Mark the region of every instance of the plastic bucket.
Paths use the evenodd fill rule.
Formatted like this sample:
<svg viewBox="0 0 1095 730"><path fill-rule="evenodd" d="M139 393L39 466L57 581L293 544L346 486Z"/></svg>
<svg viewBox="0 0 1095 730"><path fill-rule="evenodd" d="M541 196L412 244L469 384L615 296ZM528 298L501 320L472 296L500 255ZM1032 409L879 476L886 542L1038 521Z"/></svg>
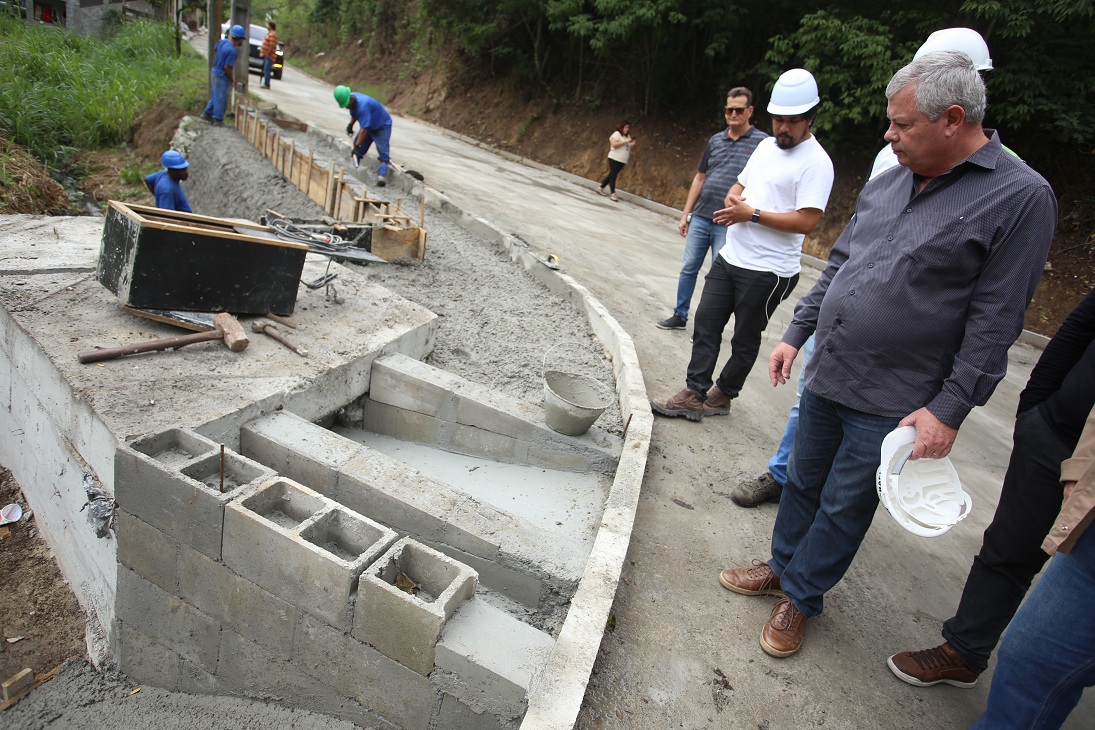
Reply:
<svg viewBox="0 0 1095 730"><path fill-rule="evenodd" d="M611 403L613 394L607 386L593 377L546 369L547 352L545 353L544 388L544 405L545 421L551 429L564 435L577 436L585 433ZM553 348L557 346L548 349L549 354Z"/></svg>

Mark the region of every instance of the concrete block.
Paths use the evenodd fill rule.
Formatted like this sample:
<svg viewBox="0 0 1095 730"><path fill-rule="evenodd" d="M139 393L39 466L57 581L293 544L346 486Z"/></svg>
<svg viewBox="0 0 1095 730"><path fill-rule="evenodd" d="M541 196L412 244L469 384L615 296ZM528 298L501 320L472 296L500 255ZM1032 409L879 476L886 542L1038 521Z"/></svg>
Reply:
<svg viewBox="0 0 1095 730"><path fill-rule="evenodd" d="M540 608L544 586L543 581L531 575L503 566L496 562L472 555L447 545L430 542L430 546L456 560L467 565L477 572L480 583L533 610Z"/></svg>
<svg viewBox="0 0 1095 730"><path fill-rule="evenodd" d="M350 599L362 570L394 542L397 536L394 531L350 510L295 482L279 477L255 488L254 492L228 505L225 513L224 562L237 574L337 628L348 629L351 613Z"/></svg>
<svg viewBox="0 0 1095 730"><path fill-rule="evenodd" d="M354 618L353 636L377 648L380 652L425 676L433 670L435 645L445 624L461 604L475 593L477 575L472 569L439 552L405 537L391 547L378 561L361 576Z"/></svg>
<svg viewBox="0 0 1095 730"><path fill-rule="evenodd" d="M127 568L119 567L118 573L117 612L118 620L158 642L166 648L212 672L216 667L220 626L216 621L183 601L165 592ZM128 671L123 664L122 671Z"/></svg>
<svg viewBox="0 0 1095 730"><path fill-rule="evenodd" d="M442 696L442 702L436 727L448 730L517 730L519 724L513 721L507 721L488 713L476 712L453 696L447 694Z"/></svg>
<svg viewBox="0 0 1095 730"><path fill-rule="evenodd" d="M373 648L309 616L305 616L300 627L294 661L302 672L343 695L349 697L404 730L427 730L439 702L439 696L428 679L388 658Z"/></svg>
<svg viewBox="0 0 1095 730"><path fill-rule="evenodd" d="M117 622L118 652L117 659L120 668L131 678L137 682L175 691L179 686L181 668L179 655L124 622Z"/></svg>
<svg viewBox="0 0 1095 730"><path fill-rule="evenodd" d="M145 579L169 593L175 593L177 585L176 563L180 545L166 536L163 532L123 510L117 510L114 526L117 539L118 561L124 566L132 570Z"/></svg>
<svg viewBox="0 0 1095 730"><path fill-rule="evenodd" d="M363 447L362 451L340 470L338 491L341 503L399 531L428 539L442 540L446 526L446 517L459 500L452 489L374 450Z"/></svg>
<svg viewBox="0 0 1095 730"><path fill-rule="evenodd" d="M172 429L140 439L132 445L119 445L115 457L115 497L121 508L161 531L171 539L190 546L215 559L220 557L224 505L248 484L272 475L272 471L231 451L224 453L224 492L220 492L221 476L221 455L217 446L199 436L181 429ZM187 461L182 461L185 454L201 445L215 446L212 452L206 451Z"/></svg>
<svg viewBox="0 0 1095 730"><path fill-rule="evenodd" d="M297 608L236 574L224 564L213 561L195 550L182 547L179 566L179 597L242 636L264 646L280 656L287 657L292 653L293 636L298 612ZM279 560L279 556L267 555L268 560Z"/></svg>
<svg viewBox="0 0 1095 730"><path fill-rule="evenodd" d="M551 636L519 620L482 600L473 599L464 603L446 626L436 648L436 664L438 669L453 675L459 680L454 691L461 700L477 711L513 718L521 716L527 705L527 693L534 679L544 671L555 643Z"/></svg>
<svg viewBox="0 0 1095 730"><path fill-rule="evenodd" d="M431 415L374 401L370 398L364 401L362 426L365 430L418 443L431 444L443 444L447 436L445 429L449 422Z"/></svg>
<svg viewBox="0 0 1095 730"><path fill-rule="evenodd" d="M342 437L286 411L279 411L246 423L240 430L241 451L249 457L274 469L280 474L331 498L338 500L336 491L338 470L354 457L361 448L357 443Z"/></svg>
<svg viewBox="0 0 1095 730"><path fill-rule="evenodd" d="M196 665L184 659L180 661L180 677L178 691L190 694L228 694L229 692L223 680L205 671Z"/></svg>
<svg viewBox="0 0 1095 730"><path fill-rule="evenodd" d="M219 671L215 681L214 691L218 694L228 694L277 702L295 708L309 710L352 722L359 726L381 730L396 730L396 726L362 705L329 681L330 676L325 667L311 667L301 662L282 659L229 630L224 630L221 637ZM194 678L200 681L200 674Z"/></svg>

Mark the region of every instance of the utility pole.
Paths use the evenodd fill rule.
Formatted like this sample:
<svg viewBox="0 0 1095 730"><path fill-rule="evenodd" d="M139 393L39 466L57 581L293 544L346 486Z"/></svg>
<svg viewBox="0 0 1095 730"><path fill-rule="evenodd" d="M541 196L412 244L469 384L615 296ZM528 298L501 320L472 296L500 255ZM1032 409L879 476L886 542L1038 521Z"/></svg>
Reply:
<svg viewBox="0 0 1095 730"><path fill-rule="evenodd" d="M207 65L211 72L216 53L215 48L222 36L220 28L221 22L222 5L221 0L208 0L207 5L207 29L208 33L207 46ZM210 72L208 82L208 95L212 98L212 76Z"/></svg>
<svg viewBox="0 0 1095 730"><path fill-rule="evenodd" d="M250 30L250 12L251 0L232 0L230 22L242 26L246 34L245 40L238 50L237 60L234 68L235 86L235 93L246 97L248 92L249 78Z"/></svg>

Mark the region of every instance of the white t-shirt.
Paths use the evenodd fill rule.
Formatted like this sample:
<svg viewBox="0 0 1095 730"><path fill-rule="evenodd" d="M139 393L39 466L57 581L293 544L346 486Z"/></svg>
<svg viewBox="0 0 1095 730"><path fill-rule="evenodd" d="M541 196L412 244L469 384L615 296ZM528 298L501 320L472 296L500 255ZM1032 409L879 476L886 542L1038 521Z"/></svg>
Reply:
<svg viewBox="0 0 1095 730"><path fill-rule="evenodd" d="M760 143L738 178L744 189L743 196L749 204L761 210L761 223L735 223L729 227L726 243L719 254L730 264L755 271L770 271L782 277L791 277L801 270L801 250L804 234L781 232L763 225L765 212L785 213L807 208L825 210L834 180L834 168L831 160L814 136L785 151L777 146L775 138L769 137Z"/></svg>
<svg viewBox="0 0 1095 730"><path fill-rule="evenodd" d="M629 135L625 137L619 131L614 131L610 137L610 150L608 154L608 158L627 164L628 163L631 149L631 138ZM617 147L613 147L612 143L618 143L625 142L627 143Z"/></svg>
<svg viewBox="0 0 1095 730"><path fill-rule="evenodd" d="M868 181L872 180L885 171L900 164L898 159L893 151L891 146L889 145L880 150L875 159L869 176Z"/></svg>

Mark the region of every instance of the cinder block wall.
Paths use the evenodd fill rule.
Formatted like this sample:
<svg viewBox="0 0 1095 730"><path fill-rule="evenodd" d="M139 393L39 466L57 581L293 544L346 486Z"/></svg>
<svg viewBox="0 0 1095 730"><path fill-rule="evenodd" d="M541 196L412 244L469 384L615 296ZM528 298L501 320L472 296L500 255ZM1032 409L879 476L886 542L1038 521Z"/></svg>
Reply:
<svg viewBox="0 0 1095 730"><path fill-rule="evenodd" d="M343 718L367 727L415 730L517 728L526 709L528 689L547 663L555 640L475 597L478 574L466 565L410 538L399 539L392 529L229 449L223 452L223 492L220 447L191 430L169 429L118 447L115 460L119 568L112 639L121 669L138 681L174 690L265 698ZM320 482L334 478L317 471Z"/></svg>

